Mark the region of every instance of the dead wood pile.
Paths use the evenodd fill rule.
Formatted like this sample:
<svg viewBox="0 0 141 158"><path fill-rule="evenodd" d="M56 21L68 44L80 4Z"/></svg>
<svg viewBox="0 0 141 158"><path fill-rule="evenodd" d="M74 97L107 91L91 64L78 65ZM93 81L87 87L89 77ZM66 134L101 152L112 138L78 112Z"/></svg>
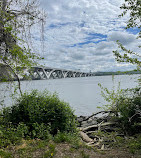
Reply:
<svg viewBox="0 0 141 158"><path fill-rule="evenodd" d="M78 127L80 131L80 135L83 141L89 146L96 147L101 150L105 150L108 149L109 145L109 142L113 142L117 141L114 138L115 134L117 136L124 136L120 130L119 132L119 124L118 120L114 119L113 115L114 116L116 116L116 113L113 111L101 111L96 113L89 116L81 116L77 118L79 124ZM114 136L112 137L107 136L113 133L114 133Z"/></svg>

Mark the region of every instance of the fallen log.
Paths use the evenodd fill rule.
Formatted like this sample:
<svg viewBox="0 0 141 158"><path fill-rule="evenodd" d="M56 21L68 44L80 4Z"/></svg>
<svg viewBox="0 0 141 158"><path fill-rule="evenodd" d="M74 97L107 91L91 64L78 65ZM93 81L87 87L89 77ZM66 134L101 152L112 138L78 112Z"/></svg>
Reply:
<svg viewBox="0 0 141 158"><path fill-rule="evenodd" d="M84 141L88 143L91 142L93 142L93 139L92 139L85 133L81 131L79 132L82 139Z"/></svg>
<svg viewBox="0 0 141 158"><path fill-rule="evenodd" d="M81 128L82 131L85 132L83 131L88 131L94 128L98 128L96 129L100 130L100 127L111 125L116 124L115 122L107 122L103 123L101 122L100 124L89 126L85 128Z"/></svg>
<svg viewBox="0 0 141 158"><path fill-rule="evenodd" d="M86 145L91 147L95 147L99 150L107 150L108 148L107 142L108 143L110 141L115 142L114 138L112 138L112 140L107 137L107 132L118 132L118 130L119 125L117 120L113 119L112 115L116 115L116 112L114 111L102 111L95 113L88 117L82 117L84 116L79 117L79 124L80 122L78 129L81 131L79 132L82 139L86 144ZM95 116L99 114L104 114L104 117L103 115L97 116ZM98 131L102 131L102 133L100 132ZM83 125L86 124L86 126ZM119 135L118 133L116 134Z"/></svg>

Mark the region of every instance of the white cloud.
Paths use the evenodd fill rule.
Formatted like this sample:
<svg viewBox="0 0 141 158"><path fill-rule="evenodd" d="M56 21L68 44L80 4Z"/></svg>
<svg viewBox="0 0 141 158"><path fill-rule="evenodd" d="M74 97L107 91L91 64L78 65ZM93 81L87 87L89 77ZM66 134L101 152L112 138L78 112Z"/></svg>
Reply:
<svg viewBox="0 0 141 158"><path fill-rule="evenodd" d="M127 17L121 19L117 17L121 12L120 7L124 0L101 0L103 1L96 0L92 1L92 0L41 0L41 6L46 10L48 14L47 23L45 29L45 50L43 54L39 47L39 42L38 37L35 42L35 46L39 51L45 58L43 62L46 66L62 68L69 69L79 69L83 71L91 71L89 70L98 71L107 71L132 68L126 64L125 67L122 64L120 68L117 64L114 59L112 51L118 48L114 41L118 40L126 46L133 50L137 50L137 45L141 42L136 40L136 35L130 34L123 29L126 25L126 21ZM35 35L39 34L39 30L33 30Z"/></svg>
<svg viewBox="0 0 141 158"><path fill-rule="evenodd" d="M111 41L115 41L116 42L118 40L120 40L118 41L124 45L128 45L136 41L137 39L136 38L138 37L132 34L130 34L126 32L122 32L116 31L118 32L113 32L109 33L109 35L108 40Z"/></svg>

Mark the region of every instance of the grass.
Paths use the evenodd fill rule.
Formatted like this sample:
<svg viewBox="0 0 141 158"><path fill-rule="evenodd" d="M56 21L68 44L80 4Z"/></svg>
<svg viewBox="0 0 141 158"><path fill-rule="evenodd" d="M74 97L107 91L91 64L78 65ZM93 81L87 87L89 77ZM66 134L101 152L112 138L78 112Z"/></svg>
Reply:
<svg viewBox="0 0 141 158"><path fill-rule="evenodd" d="M95 157L106 158L113 157L113 158L117 156L122 158L122 156L131 158L130 157L134 156L136 158L140 158L141 152L141 134L135 135L131 137L126 137L126 138L118 136L114 132L110 133L100 132L95 133L96 136L104 138L110 149L110 154L108 149L108 151L100 151L94 147L90 147L85 145L81 140L79 136L78 132L72 133L71 131L70 133L66 132L60 132L59 131L57 135L51 135L46 139L34 138L34 139L23 133L26 133L26 128L27 127L22 124L19 126L15 128L11 125L5 126L1 124L0 129L0 158L32 158L36 157L41 158L53 158L51 157L58 158L72 157L81 158L93 158L93 154Z"/></svg>
<svg viewBox="0 0 141 158"><path fill-rule="evenodd" d="M9 146L1 148L0 151L0 158L32 158L36 157L41 158L68 158L74 157L79 158L93 158L93 156L103 158L116 157L120 157L122 158L124 156L129 158L133 156L136 158L140 158L139 157L141 153L141 142L140 144L141 139L141 135L136 136L136 138L130 138L126 140L120 142L121 144L117 146L119 147L113 145L112 149L111 149L107 151L99 151L94 148L93 147L89 148L82 143L80 139L79 140L79 145L77 141L76 142L77 145L73 145L76 144L72 135L71 138L69 133L69 141L68 139L61 141L62 139L63 138L59 139L60 135L60 133L59 132L59 136L51 140L45 141L47 140L33 139L23 139L19 142L21 143L15 144L16 145L10 144ZM65 134L64 137L68 137Z"/></svg>

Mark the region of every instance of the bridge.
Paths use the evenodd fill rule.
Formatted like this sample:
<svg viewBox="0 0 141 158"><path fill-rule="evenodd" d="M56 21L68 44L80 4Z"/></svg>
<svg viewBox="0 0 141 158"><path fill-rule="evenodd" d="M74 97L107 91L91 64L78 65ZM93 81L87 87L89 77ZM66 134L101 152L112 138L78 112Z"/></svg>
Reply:
<svg viewBox="0 0 141 158"><path fill-rule="evenodd" d="M22 68L22 75L19 75L20 80L25 80L29 79L36 80L53 79L68 78L85 77L94 76L95 74L90 72L90 73L83 72L79 71L75 71L63 69L47 67L43 67L35 66L29 69L25 68ZM13 73L9 67L3 64L1 65L0 66L0 81L3 78L7 78L9 80L17 80L17 78ZM21 68L20 69L21 71ZM18 72L18 69L17 70Z"/></svg>
<svg viewBox="0 0 141 158"><path fill-rule="evenodd" d="M57 79L64 78L69 78L84 77L94 76L95 74L90 72L90 73L83 72L79 71L75 71L63 69L56 68L46 67L32 67L29 71L28 69L29 74L33 80L37 80L50 79L55 79L59 78Z"/></svg>

